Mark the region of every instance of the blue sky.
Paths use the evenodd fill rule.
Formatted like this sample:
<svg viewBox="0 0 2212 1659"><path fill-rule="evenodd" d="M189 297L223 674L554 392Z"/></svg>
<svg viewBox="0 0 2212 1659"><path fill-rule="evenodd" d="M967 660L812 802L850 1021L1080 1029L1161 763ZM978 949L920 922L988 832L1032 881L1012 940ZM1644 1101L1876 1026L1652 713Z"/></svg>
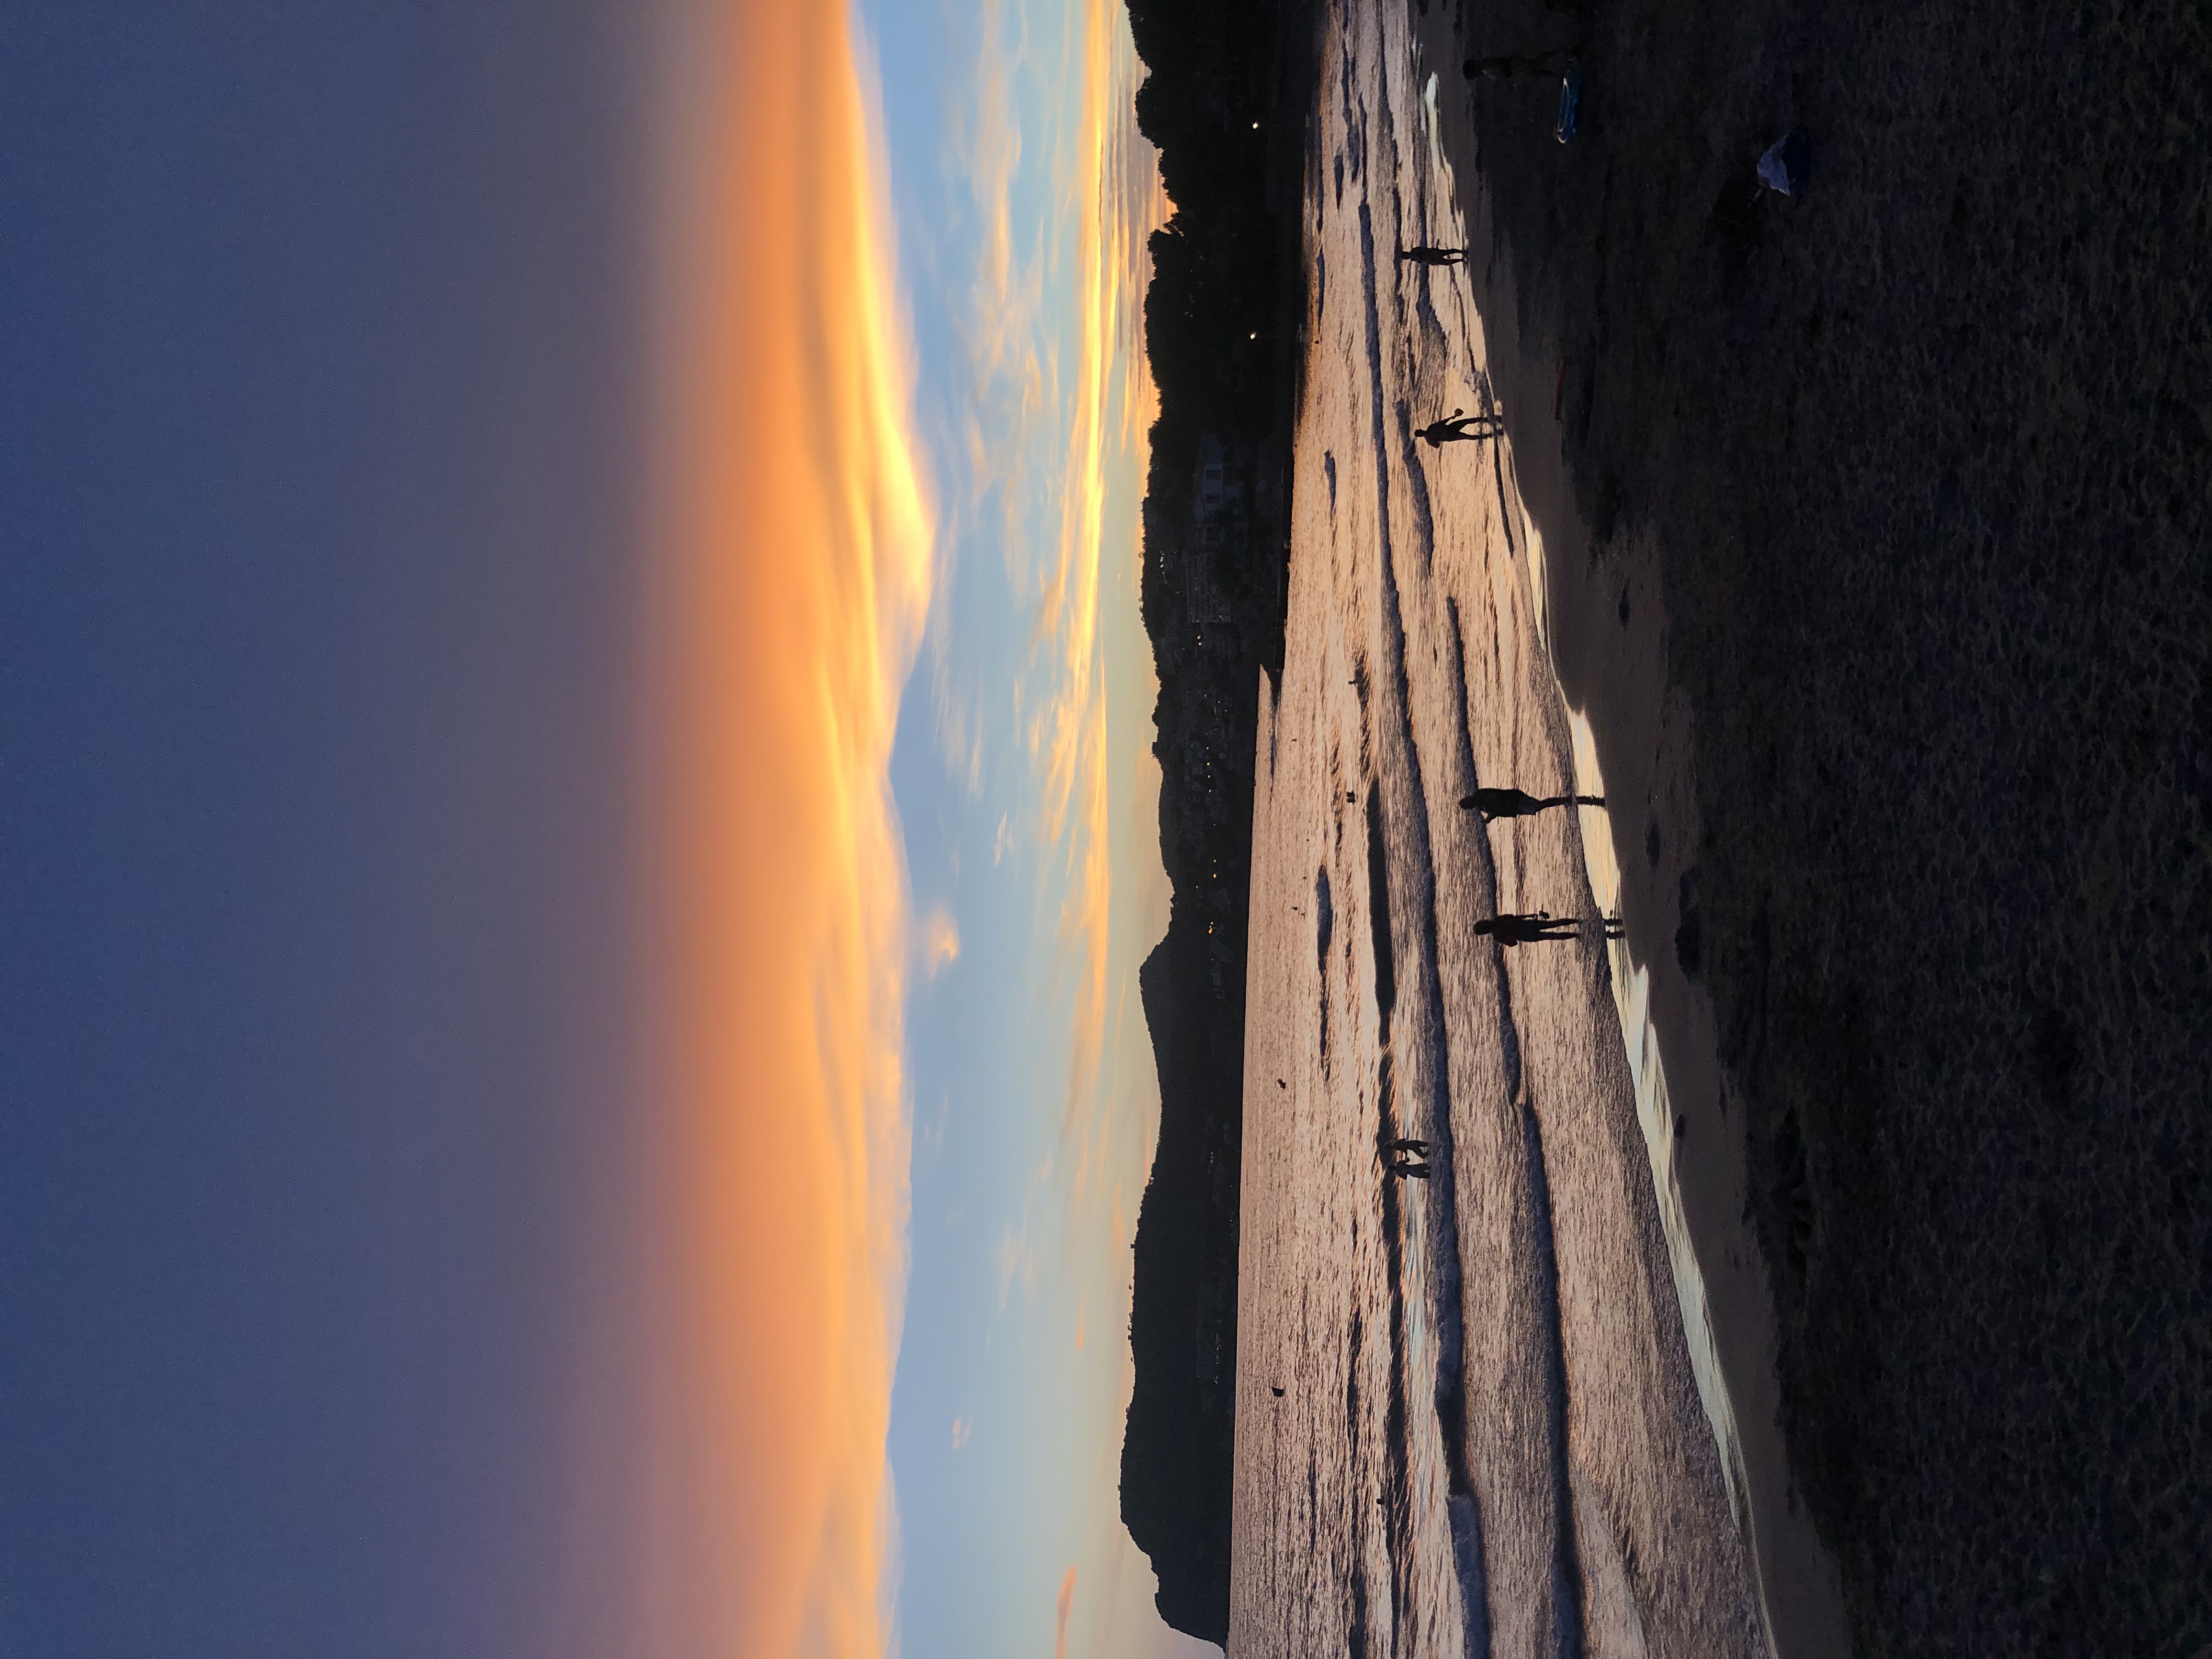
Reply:
<svg viewBox="0 0 2212 1659"><path fill-rule="evenodd" d="M367 17L356 9L29 8L13 13L0 67L0 1650L34 1654L533 1652L560 1505L550 1462L576 1235L607 1149L617 963L605 953L620 806L605 788L625 737L626 513L630 132L619 39L591 5L563 3Z"/></svg>
<svg viewBox="0 0 2212 1659"><path fill-rule="evenodd" d="M1151 399L1139 351L1142 238L1164 209L1128 106L1138 74L1121 9L1036 2L974 9L874 4L860 10L878 59L902 272L919 362L916 428L936 471L940 512L938 596L892 761L917 915L949 919L958 955L916 977L907 1025L915 1119L911 1265L890 1445L903 1538L899 1626L908 1654L1048 1652L1073 1570L1066 1651L1079 1655L1172 1653L1191 1646L1158 1623L1149 1570L1119 1527L1115 1482L1127 1384L1128 1243L1156 1122L1157 1091L1134 987L1135 967L1165 926L1165 878L1158 867L1150 656L1137 611L1137 513ZM1056 620L1079 610L1054 583L1095 592L1093 621Z"/></svg>
<svg viewBox="0 0 2212 1659"><path fill-rule="evenodd" d="M636 823L656 179L669 38L605 0L241 11L143 3L25 11L0 62L0 1651L552 1656L629 1615L649 1365L618 1352L652 1315L635 1079ZM1116 1515L1132 1228L1157 1115L1134 970L1165 925L1135 529L1149 399L1136 347L1144 234L1164 207L1127 106L1136 73L1119 6L1063 0L973 6L877 3L859 10L863 95L878 94L915 376L912 429L936 512L929 606L889 762L916 945L905 983L906 1279L888 1438L900 1538L895 1630L907 1656L1176 1653ZM779 1135L787 1100L732 1103Z"/></svg>

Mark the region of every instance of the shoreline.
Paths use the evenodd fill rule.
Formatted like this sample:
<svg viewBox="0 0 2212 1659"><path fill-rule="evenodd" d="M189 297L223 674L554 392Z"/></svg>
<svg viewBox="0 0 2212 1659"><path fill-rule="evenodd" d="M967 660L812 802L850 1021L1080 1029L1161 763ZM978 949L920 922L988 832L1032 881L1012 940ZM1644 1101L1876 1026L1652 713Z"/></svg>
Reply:
<svg viewBox="0 0 2212 1659"><path fill-rule="evenodd" d="M1455 84L1464 45L1439 9L1416 21L1423 85L1435 73L1438 94L1430 101L1431 148L1452 173L1451 205L1465 228L1469 283L1484 331L1491 393L1509 423L1501 483L1522 518L1520 554L1575 741L1576 790L1606 794L1607 808L1577 808L1593 896L1624 918L1627 937L1609 948L1614 988L1654 1180L1699 1385L1750 1548L1771 1641L1779 1659L1823 1659L1850 1652L1840 1571L1800 1498L1781 1423L1780 1323L1748 1206L1749 1178L1743 1109L1724 1065L1714 1000L1683 967L1695 954L1697 855L1703 839L1688 702L1668 681L1668 628L1650 538L1619 535L1593 556L1589 528L1577 511L1553 395L1571 367L1540 322L1531 337L1475 161L1474 133L1442 94L1447 70Z"/></svg>

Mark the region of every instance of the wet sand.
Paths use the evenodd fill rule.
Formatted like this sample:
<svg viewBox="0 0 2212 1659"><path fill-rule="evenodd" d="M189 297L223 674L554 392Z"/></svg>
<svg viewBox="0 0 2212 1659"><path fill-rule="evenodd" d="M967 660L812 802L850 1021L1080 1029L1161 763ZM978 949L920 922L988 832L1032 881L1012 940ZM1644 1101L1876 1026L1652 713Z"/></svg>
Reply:
<svg viewBox="0 0 2212 1659"><path fill-rule="evenodd" d="M1787 1488L1762 1438L1744 1455L1724 1383L1698 1356L1710 1330L1722 1359L1761 1345L1758 1299L1706 1297L1698 1246L1669 1239L1687 1209L1673 1184L1683 1136L1639 1118L1639 1084L1658 1070L1623 1036L1620 985L1672 944L1635 935L1651 880L1629 895L1631 939L1608 948L1593 921L1576 941L1506 950L1473 931L1480 918L1530 908L1594 917L1593 867L1611 868L1612 820L1593 809L1485 824L1457 800L1480 783L1558 793L1577 771L1575 723L1550 662L1547 593L1511 446L1421 447L1411 428L1454 405L1476 407L1504 365L1463 273L1425 273L1395 260L1395 247L1449 229L1449 174L1431 142L1408 31L1387 12L1331 15L1309 178L1314 307L1297 455L1285 676L1262 690L1248 987L1231 1653L1758 1654L1769 1649L1755 1563L1763 1494ZM1429 1179L1393 1182L1381 1164L1399 1134L1431 1143ZM1815 1575L1788 1558L1787 1530L1769 1525L1796 1622ZM1689 835L1676 805L1663 833ZM1832 1651L1801 1635L1789 1651Z"/></svg>

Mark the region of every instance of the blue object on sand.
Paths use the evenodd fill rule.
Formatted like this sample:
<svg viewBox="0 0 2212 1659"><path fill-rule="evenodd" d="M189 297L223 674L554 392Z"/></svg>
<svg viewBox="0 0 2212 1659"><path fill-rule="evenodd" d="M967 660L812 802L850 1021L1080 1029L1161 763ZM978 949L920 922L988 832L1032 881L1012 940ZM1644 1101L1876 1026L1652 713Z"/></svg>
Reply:
<svg viewBox="0 0 2212 1659"><path fill-rule="evenodd" d="M1559 112L1555 128L1555 139L1563 145L1574 137L1577 130L1580 90L1582 79L1579 69L1570 69L1563 78Z"/></svg>
<svg viewBox="0 0 2212 1659"><path fill-rule="evenodd" d="M1758 164L1758 175L1762 183L1779 193L1793 198L1804 195L1809 175L1809 140L1802 130L1794 129L1765 151Z"/></svg>

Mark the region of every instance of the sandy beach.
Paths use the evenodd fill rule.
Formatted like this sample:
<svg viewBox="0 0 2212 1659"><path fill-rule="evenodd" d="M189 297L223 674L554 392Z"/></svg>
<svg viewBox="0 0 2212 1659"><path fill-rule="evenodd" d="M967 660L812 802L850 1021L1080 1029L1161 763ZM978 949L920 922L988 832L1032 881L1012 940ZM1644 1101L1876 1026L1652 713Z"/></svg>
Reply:
<svg viewBox="0 0 2212 1659"><path fill-rule="evenodd" d="M2182 5L1879 9L1738 0L1687 16L1648 0L1563 9L1416 2L1415 18L1464 221L1522 495L1546 544L1553 661L1608 782L1631 939L1687 1134L1675 1164L1732 1371L1759 1385L1754 1304L1771 1308L1778 1389L1741 1413L1747 1445L1778 1413L1796 1480L1766 1516L1808 1515L1836 1557L1853 1645L1866 1651L2154 1651L2195 1655L2212 1641L2212 1468L2203 1457L2203 1382L2212 1367L2212 1121L2203 1110L2212 968L2212 313L2201 297L2212 182L2202 137L2212 118L2203 15ZM1579 132L1557 143L1558 79L1460 77L1461 59L1571 52L1583 76ZM1753 162L1790 128L1810 135L1810 187L1789 199L1757 185ZM1784 1635L1790 1588L1761 1524L1762 1571Z"/></svg>
<svg viewBox="0 0 2212 1659"><path fill-rule="evenodd" d="M1760 1586L1777 1652L1786 1656L1849 1651L1836 1565L1799 1501L1778 1416L1778 1326L1765 1261L1750 1218L1743 1114L1732 1107L1712 1000L1684 968L1697 962L1695 904L1701 833L1690 707L1669 679L1669 632L1656 549L1648 537L1617 536L1595 550L1567 469L1559 398L1566 368L1565 342L1540 327L1541 308L1522 305L1482 183L1457 67L1478 46L1441 7L1419 29L1422 70L1438 77L1429 100L1436 144L1455 185L1455 235L1471 252L1467 269L1471 299L1483 319L1492 393L1509 420L1508 486L1540 553L1534 570L1550 658L1564 699L1587 733L1597 774L1577 781L1607 795L1602 832L1611 851L1631 971L1646 976L1643 1011L1661 1059L1672 1118L1672 1145L1655 1149L1655 1178L1679 1192L1684 1224L1697 1254L1712 1343L1732 1413Z"/></svg>
<svg viewBox="0 0 2212 1659"><path fill-rule="evenodd" d="M1553 408L1563 353L1557 337L1528 331L1509 262L1492 255L1497 237L1458 99L1437 98L1437 140L1457 185L1457 232L1475 253L1467 270L1471 296L1484 321L1492 393L1508 417L1507 487L1538 556L1529 577L1537 591L1552 668L1595 761L1576 787L1605 793L1606 811L1584 810L1585 835L1605 843L1598 861L1616 870L1628 973L1644 976L1643 1012L1662 1063L1668 1109L1659 1115L1668 1145L1655 1147L1655 1182L1678 1193L1685 1229L1696 1253L1711 1342L1732 1417L1759 1583L1776 1652L1787 1659L1850 1651L1836 1565L1800 1503L1779 1419L1778 1325L1764 1255L1750 1218L1743 1115L1722 1060L1713 1000L1683 967L1698 957L1685 922L1694 915L1702 833L1695 775L1696 746L1689 706L1668 677L1669 633L1654 549L1648 538L1619 537L1594 552L1589 526L1577 510ZM1439 29L1423 39L1449 70L1462 55L1455 31Z"/></svg>
<svg viewBox="0 0 2212 1659"><path fill-rule="evenodd" d="M1830 1654L1845 1650L1835 1573L1798 1508L1774 1409L1775 1326L1720 1075L1713 1015L1675 959L1682 877L1698 841L1690 734L1665 694L1667 628L1627 562L1595 566L1570 511L1549 413L1520 453L1545 348L1492 325L1515 307L1492 272L1409 266L1399 247L1474 237L1410 31L1389 19L1331 14L1309 185L1314 299L1305 399L1299 416L1285 672L1262 692L1249 974L1231 1653L1483 1650ZM1459 799L1479 784L1557 793L1602 777L1609 805L1484 824ZM1541 908L1585 918L1577 940L1504 951L1474 930L1489 915ZM1424 447L1413 429L1450 408L1505 408L1506 443ZM1426 1178L1393 1182L1381 1167L1401 1136L1426 1147ZM1628 937L1608 946L1594 918L1617 904Z"/></svg>

